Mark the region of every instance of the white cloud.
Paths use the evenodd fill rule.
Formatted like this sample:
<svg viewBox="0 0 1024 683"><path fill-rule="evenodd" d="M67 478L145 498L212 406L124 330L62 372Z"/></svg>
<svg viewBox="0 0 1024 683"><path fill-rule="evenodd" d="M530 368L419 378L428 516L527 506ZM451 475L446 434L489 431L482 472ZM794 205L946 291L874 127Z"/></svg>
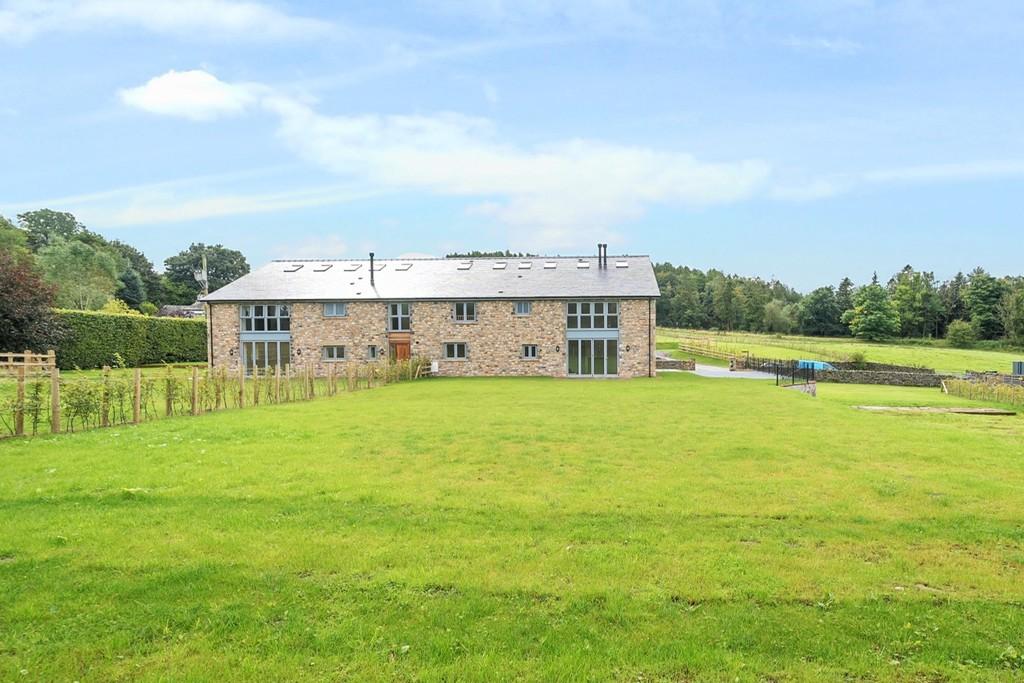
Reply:
<svg viewBox="0 0 1024 683"><path fill-rule="evenodd" d="M263 3L231 0L8 0L0 6L0 40L24 42L46 32L74 32L97 29L122 28L138 28L156 33L203 39L278 40L304 39L320 36L333 29L330 23L317 19L290 15Z"/></svg>
<svg viewBox="0 0 1024 683"><path fill-rule="evenodd" d="M654 203L698 206L739 201L755 195L769 174L768 164L757 160L717 163L701 162L687 154L590 140L565 140L529 149L499 141L492 121L451 113L397 116L326 116L296 99L252 85L239 86L225 83L205 72L188 72L202 75L203 92L217 93L215 97L199 98L197 106L173 104L150 106L128 99L126 103L164 114L194 118L211 117L229 108L231 114L256 105L279 116L278 137L301 158L357 184L382 192L417 191L474 199L473 214L494 219L511 228L517 242L534 248L588 245L595 233L608 234L614 225L638 216ZM236 98L238 91L248 96Z"/></svg>
<svg viewBox="0 0 1024 683"><path fill-rule="evenodd" d="M180 72L172 70L164 74L153 78L143 85L118 91L122 102L132 107L156 114L178 116L195 120L207 120L219 117L238 114L256 102L256 94L262 90L261 86L243 84L233 85L221 81L206 71L194 70Z"/></svg>

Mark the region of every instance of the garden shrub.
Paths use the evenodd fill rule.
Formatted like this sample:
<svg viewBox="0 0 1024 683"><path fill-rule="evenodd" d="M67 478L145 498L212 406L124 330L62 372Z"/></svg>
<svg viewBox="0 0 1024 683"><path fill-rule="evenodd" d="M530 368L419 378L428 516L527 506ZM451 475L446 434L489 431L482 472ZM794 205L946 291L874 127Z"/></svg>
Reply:
<svg viewBox="0 0 1024 683"><path fill-rule="evenodd" d="M963 320L955 320L948 325L947 332L947 342L949 346L957 348L969 349L975 345L977 338L974 328L971 324Z"/></svg>
<svg viewBox="0 0 1024 683"><path fill-rule="evenodd" d="M206 360L206 324L204 320L147 317L139 315L121 315L87 311L57 310L56 315L67 331L66 336L57 349L57 362L61 369L96 368L106 365L126 367L179 362L200 362Z"/></svg>

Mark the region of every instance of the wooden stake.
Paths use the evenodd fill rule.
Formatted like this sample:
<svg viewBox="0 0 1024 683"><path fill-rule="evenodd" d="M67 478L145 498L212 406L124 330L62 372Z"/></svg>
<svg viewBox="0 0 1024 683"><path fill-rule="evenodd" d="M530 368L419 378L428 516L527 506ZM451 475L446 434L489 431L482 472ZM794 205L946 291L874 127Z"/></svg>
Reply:
<svg viewBox="0 0 1024 683"><path fill-rule="evenodd" d="M280 365L275 365L274 388L274 402L279 404L281 401L281 378Z"/></svg>
<svg viewBox="0 0 1024 683"><path fill-rule="evenodd" d="M109 384L110 366L102 366L102 373L101 404L100 408L101 416L101 427L109 427Z"/></svg>
<svg viewBox="0 0 1024 683"><path fill-rule="evenodd" d="M51 433L58 434L61 430L61 418L60 387L59 370L55 365L51 365L50 373L51 375Z"/></svg>
<svg viewBox="0 0 1024 683"><path fill-rule="evenodd" d="M14 418L15 426L15 435L20 436L24 434L24 410L25 388L25 365L18 366L17 378L16 401Z"/></svg>
<svg viewBox="0 0 1024 683"><path fill-rule="evenodd" d="M173 416L173 399L174 381L169 367L167 372L168 372L165 382L165 416Z"/></svg>
<svg viewBox="0 0 1024 683"><path fill-rule="evenodd" d="M137 368L134 371L134 383L133 406L133 423L137 425L141 423L141 401L142 397L141 384L141 369Z"/></svg>
<svg viewBox="0 0 1024 683"><path fill-rule="evenodd" d="M239 369L239 408L245 408L245 370L244 365L240 364Z"/></svg>
<svg viewBox="0 0 1024 683"><path fill-rule="evenodd" d="M199 371L197 367L192 367L192 396L191 401L192 411L192 415L200 415L199 392Z"/></svg>

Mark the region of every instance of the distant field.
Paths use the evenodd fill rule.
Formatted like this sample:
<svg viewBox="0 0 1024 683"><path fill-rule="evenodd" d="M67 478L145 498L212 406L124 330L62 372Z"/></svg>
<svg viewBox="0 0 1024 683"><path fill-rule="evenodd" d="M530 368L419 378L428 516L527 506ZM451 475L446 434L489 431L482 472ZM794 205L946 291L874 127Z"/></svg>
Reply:
<svg viewBox="0 0 1024 683"><path fill-rule="evenodd" d="M1022 674L1024 645L1024 417L871 414L851 405L966 405L933 389L821 385L818 399L759 381L706 379L679 373L630 381L526 379L432 379L295 404L266 406L58 436L0 442L0 680L248 680L1014 681Z"/></svg>
<svg viewBox="0 0 1024 683"><path fill-rule="evenodd" d="M967 370L996 370L1009 374L1014 360L1024 360L1024 351L1014 352L951 348L935 343L897 343L879 344L864 342L848 338L829 338L743 333L732 333L659 328L657 332L659 349L684 337L700 340L725 353L740 355L746 352L756 356L787 359L845 360L854 352L864 352L867 361L933 368L941 372L961 373Z"/></svg>

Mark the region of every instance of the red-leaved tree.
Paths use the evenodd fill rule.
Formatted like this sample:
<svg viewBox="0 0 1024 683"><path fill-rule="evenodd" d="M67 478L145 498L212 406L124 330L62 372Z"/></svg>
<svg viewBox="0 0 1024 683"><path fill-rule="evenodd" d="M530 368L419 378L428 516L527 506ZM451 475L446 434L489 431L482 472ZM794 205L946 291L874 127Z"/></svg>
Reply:
<svg viewBox="0 0 1024 683"><path fill-rule="evenodd" d="M51 309L56 289L44 280L41 274L36 268L29 254L7 249L0 249L0 351L17 352L28 350L41 352L54 347L61 337L61 329Z"/></svg>

